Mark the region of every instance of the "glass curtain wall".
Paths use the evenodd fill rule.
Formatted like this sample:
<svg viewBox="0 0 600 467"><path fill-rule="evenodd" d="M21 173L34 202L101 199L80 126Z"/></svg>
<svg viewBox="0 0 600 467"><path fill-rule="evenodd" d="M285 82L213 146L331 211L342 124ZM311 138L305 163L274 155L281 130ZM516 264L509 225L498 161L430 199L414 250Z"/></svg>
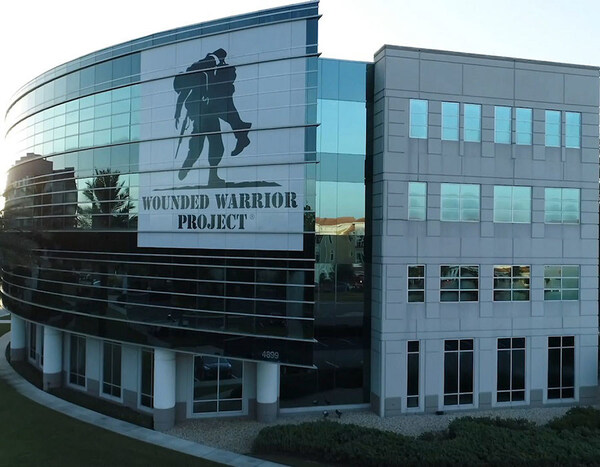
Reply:
<svg viewBox="0 0 600 467"><path fill-rule="evenodd" d="M312 366L314 291L315 145L318 5L311 3L268 10L163 33L101 51L52 70L25 86L9 110L7 118L9 153L6 157L19 158L9 173L5 195L4 228L32 238L21 258L3 266L3 298L5 306L26 319L100 337L145 345L161 342L167 347L206 352L206 345L218 353L239 358L261 359L266 351L279 355L279 362ZM161 99L176 99L174 91L166 97L153 88L159 79L142 78L140 55L148 48L224 31L306 18L306 48L299 48L295 64L307 64L296 73L306 75L306 118L297 128L308 128L306 149L307 191L306 225L303 251L222 250L191 248L139 248L137 243L140 173L139 156L151 135L141 129L174 118L161 112L159 105L148 114L148 103ZM162 79L171 82L179 69L164 69ZM175 141L181 133L172 124L168 139ZM239 63L237 73L254 63ZM257 134L264 129L255 124L251 130ZM273 76L264 75L265 83Z"/></svg>
<svg viewBox="0 0 600 467"><path fill-rule="evenodd" d="M315 340L314 360L317 370L282 367L280 400L281 408L336 404L355 404L368 402L368 367L369 327L365 325L369 318L365 306L365 185L366 117L366 81L367 67L366 63L319 59L318 111L316 183L315 228Z"/></svg>

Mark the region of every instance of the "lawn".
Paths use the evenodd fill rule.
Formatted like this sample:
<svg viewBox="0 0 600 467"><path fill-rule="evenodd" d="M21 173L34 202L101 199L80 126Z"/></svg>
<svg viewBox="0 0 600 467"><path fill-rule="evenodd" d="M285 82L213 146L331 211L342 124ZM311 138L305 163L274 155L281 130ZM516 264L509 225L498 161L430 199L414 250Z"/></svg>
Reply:
<svg viewBox="0 0 600 467"><path fill-rule="evenodd" d="M199 466L220 465L214 463L125 437L77 420L39 405L22 396L4 382L0 381L0 466L145 466ZM8 325L0 324L0 336L9 330Z"/></svg>

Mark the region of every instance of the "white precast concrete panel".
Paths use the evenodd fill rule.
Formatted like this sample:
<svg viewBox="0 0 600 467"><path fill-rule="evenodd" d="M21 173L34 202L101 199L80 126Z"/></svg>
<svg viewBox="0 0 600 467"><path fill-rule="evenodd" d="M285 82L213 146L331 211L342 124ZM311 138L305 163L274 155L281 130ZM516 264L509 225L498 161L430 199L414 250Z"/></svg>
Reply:
<svg viewBox="0 0 600 467"><path fill-rule="evenodd" d="M285 250L303 250L305 192L305 145L307 117L306 75L308 68L306 53L306 21L301 20L263 26L206 37L144 51L141 55L140 176L138 246L150 247ZM198 114L191 114L183 132L174 125L179 94L174 88L174 78L185 76L196 93L204 92ZM226 64L235 67L234 92L211 93L210 82L218 83L219 65L211 71L199 71L197 62L211 54L216 64L220 58L214 55L220 48L226 52ZM217 138L224 145L219 163L209 162L209 151ZM191 131L209 132L204 125L209 118L213 137L201 137L203 146L192 143ZM218 99L231 98L235 108L233 118L230 103L227 112L216 111ZM179 124L184 125L192 93L186 102L180 101L181 113ZM246 128L240 127L239 120L251 124L246 145L239 143ZM195 63L194 74L181 75ZM243 150L235 156L230 155L241 146Z"/></svg>

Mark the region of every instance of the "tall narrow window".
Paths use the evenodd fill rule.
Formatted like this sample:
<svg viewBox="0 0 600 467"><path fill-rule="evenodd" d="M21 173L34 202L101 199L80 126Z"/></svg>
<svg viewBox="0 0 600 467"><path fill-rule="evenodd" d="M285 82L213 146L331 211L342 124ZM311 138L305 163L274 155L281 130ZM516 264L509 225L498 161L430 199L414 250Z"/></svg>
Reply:
<svg viewBox="0 0 600 467"><path fill-rule="evenodd" d="M455 302L478 301L479 281L479 266L475 265L468 266L458 265L442 265L440 268L440 302Z"/></svg>
<svg viewBox="0 0 600 467"><path fill-rule="evenodd" d="M512 118L511 114L512 110L511 107L507 107L495 106L494 133L494 139L495 143L507 144L511 144Z"/></svg>
<svg viewBox="0 0 600 467"><path fill-rule="evenodd" d="M444 341L444 405L461 405L473 403L473 339L462 339L460 340L448 340Z"/></svg>
<svg viewBox="0 0 600 467"><path fill-rule="evenodd" d="M86 369L86 341L85 337L72 334L70 336L69 379L69 383L75 385L85 387Z"/></svg>
<svg viewBox="0 0 600 467"><path fill-rule="evenodd" d="M419 406L419 341L408 341L407 346L407 408L415 408Z"/></svg>
<svg viewBox="0 0 600 467"><path fill-rule="evenodd" d="M580 222L580 189L576 188L545 188L545 223L569 223L576 224Z"/></svg>
<svg viewBox="0 0 600 467"><path fill-rule="evenodd" d="M469 142L481 142L481 105L475 104L464 104L464 141Z"/></svg>
<svg viewBox="0 0 600 467"><path fill-rule="evenodd" d="M441 197L441 221L479 221L480 215L480 186L471 184L456 184L442 183L440 195Z"/></svg>
<svg viewBox="0 0 600 467"><path fill-rule="evenodd" d="M409 137L412 138L427 139L428 117L428 101L424 100L412 99L410 101L410 120Z"/></svg>
<svg viewBox="0 0 600 467"><path fill-rule="evenodd" d="M39 353L40 364L43 368L44 362L44 327L40 325L38 329L39 329L39 345L38 343Z"/></svg>
<svg viewBox="0 0 600 467"><path fill-rule="evenodd" d="M150 349L141 349L141 367L140 390L140 405L150 408L153 408L153 394L154 372L154 351Z"/></svg>
<svg viewBox="0 0 600 467"><path fill-rule="evenodd" d="M500 266L494 266L494 281L493 283L494 301L528 301L530 297L530 266L520 266L502 265Z"/></svg>
<svg viewBox="0 0 600 467"><path fill-rule="evenodd" d="M497 402L502 402L525 401L525 338L498 338L497 365Z"/></svg>
<svg viewBox="0 0 600 467"><path fill-rule="evenodd" d="M547 110L545 112L545 146L552 147L561 147L561 111Z"/></svg>
<svg viewBox="0 0 600 467"><path fill-rule="evenodd" d="M34 361L36 360L37 346L37 327L35 323L29 323L29 358Z"/></svg>
<svg viewBox="0 0 600 467"><path fill-rule="evenodd" d="M501 223L531 223L531 187L503 186L494 186L494 222Z"/></svg>
<svg viewBox="0 0 600 467"><path fill-rule="evenodd" d="M104 342L103 347L103 370L102 374L103 380L102 389L102 393L113 397L120 398L121 396L121 345L119 344L108 342Z"/></svg>
<svg viewBox="0 0 600 467"><path fill-rule="evenodd" d="M516 108L516 144L521 145L532 145L532 109L526 108Z"/></svg>
<svg viewBox="0 0 600 467"><path fill-rule="evenodd" d="M574 398L574 378L575 376L574 371L575 349L573 336L557 337L548 337L548 399L553 399Z"/></svg>
<svg viewBox="0 0 600 467"><path fill-rule="evenodd" d="M565 133L565 146L568 148L581 148L581 114L577 112L566 112L565 115L566 124Z"/></svg>
<svg viewBox="0 0 600 467"><path fill-rule="evenodd" d="M408 302L425 302L425 265L408 265L408 282L407 286L408 292Z"/></svg>
<svg viewBox="0 0 600 467"><path fill-rule="evenodd" d="M427 185L425 182L409 182L408 211L408 216L409 220L415 220L422 221L426 220L426 207Z"/></svg>
<svg viewBox="0 0 600 467"><path fill-rule="evenodd" d="M458 141L459 137L459 103L442 102L442 140Z"/></svg>
<svg viewBox="0 0 600 467"><path fill-rule="evenodd" d="M549 265L544 267L544 300L551 301L556 301L579 300L579 284L580 270L578 265Z"/></svg>

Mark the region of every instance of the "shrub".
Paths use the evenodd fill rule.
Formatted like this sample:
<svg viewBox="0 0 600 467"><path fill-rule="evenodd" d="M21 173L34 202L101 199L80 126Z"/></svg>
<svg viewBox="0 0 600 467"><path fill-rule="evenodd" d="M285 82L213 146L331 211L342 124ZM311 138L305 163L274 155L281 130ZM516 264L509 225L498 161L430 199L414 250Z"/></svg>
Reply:
<svg viewBox="0 0 600 467"><path fill-rule="evenodd" d="M564 416L554 419L548 423L548 427L554 430L566 430L584 427L593 430L600 430L600 410L590 407L574 407L567 412Z"/></svg>
<svg viewBox="0 0 600 467"><path fill-rule="evenodd" d="M555 422L572 429L562 428L538 427L533 423L520 419L477 418L465 417L454 420L445 432L426 433L417 438L333 421L323 421L293 425L280 425L263 429L255 440L253 451L259 454L286 454L323 462L371 466L419 465L432 466L477 465L521 465L525 464L546 465L598 465L600 458L600 432L595 425L599 412L581 411L574 410Z"/></svg>

